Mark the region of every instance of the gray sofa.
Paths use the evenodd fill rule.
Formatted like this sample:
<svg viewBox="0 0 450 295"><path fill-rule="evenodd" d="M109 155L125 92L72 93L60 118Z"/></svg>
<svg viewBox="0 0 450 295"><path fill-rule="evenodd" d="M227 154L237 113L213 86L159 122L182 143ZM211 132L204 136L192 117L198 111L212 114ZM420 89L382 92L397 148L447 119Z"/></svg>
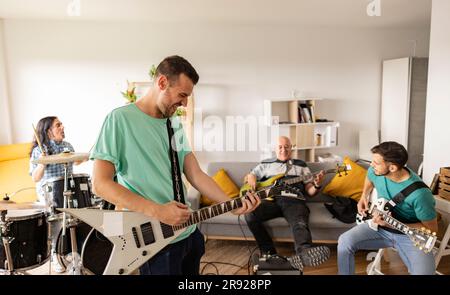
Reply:
<svg viewBox="0 0 450 295"><path fill-rule="evenodd" d="M323 203L327 201L332 201L331 196L320 193L306 201L310 210L310 225L313 241L324 243L336 243L339 235L351 228L355 224L346 224L334 219ZM253 236L247 226L244 216L239 217L229 212L227 213L202 222L199 226L200 230L207 238L216 239L253 239ZM253 162L211 162L208 166L206 171L208 175L212 176L221 168L225 169L228 174L238 187L242 186L244 176L254 167L259 163ZM280 217L267 221L265 224L275 241L293 241L292 233L288 224L284 218ZM191 187L188 192L188 199L191 203L193 209L198 209L200 205L200 193ZM313 173L318 171L331 169L335 167L336 163L307 163ZM329 183L335 174L327 174L324 179L323 188Z"/></svg>

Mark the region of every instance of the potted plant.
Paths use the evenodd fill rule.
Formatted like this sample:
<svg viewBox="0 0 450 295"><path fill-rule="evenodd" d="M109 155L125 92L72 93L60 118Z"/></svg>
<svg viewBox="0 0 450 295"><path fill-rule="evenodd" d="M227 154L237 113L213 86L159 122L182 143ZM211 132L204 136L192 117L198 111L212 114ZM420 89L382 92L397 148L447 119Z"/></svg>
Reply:
<svg viewBox="0 0 450 295"><path fill-rule="evenodd" d="M121 92L121 93L125 99L127 99L128 102L126 103L134 103L137 99L137 95L136 97L135 91L136 87L135 87L134 83L130 83L127 79L127 84L128 86L126 92Z"/></svg>

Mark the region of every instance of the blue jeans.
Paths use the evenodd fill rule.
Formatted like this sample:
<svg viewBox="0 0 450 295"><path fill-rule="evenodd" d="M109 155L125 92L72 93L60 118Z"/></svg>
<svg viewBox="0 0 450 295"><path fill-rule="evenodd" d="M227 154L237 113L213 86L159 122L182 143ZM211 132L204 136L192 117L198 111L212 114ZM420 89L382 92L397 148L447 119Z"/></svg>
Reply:
<svg viewBox="0 0 450 295"><path fill-rule="evenodd" d="M413 245L413 242L409 239L407 235L397 233L393 233L380 228L376 231L373 230L365 223L351 229L340 236L338 242L338 264L339 274L344 275L350 275L355 273L355 267L354 254L359 250L377 250L381 248L392 247L396 249L411 275L434 275L436 270L434 257L431 252L426 254Z"/></svg>
<svg viewBox="0 0 450 295"><path fill-rule="evenodd" d="M200 260L205 251L204 238L202 233L197 228L190 236L185 239L169 245L163 249L148 261L140 267L140 275L199 275Z"/></svg>

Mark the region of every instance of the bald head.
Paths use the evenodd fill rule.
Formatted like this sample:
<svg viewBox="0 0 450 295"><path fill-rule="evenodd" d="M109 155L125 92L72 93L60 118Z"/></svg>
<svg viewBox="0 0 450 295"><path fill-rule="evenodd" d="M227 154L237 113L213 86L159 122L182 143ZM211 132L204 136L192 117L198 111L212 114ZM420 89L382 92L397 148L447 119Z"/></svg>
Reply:
<svg viewBox="0 0 450 295"><path fill-rule="evenodd" d="M278 142L276 148L277 159L281 161L286 161L291 159L292 150L292 146L291 142L289 138L285 136L281 136L278 138Z"/></svg>

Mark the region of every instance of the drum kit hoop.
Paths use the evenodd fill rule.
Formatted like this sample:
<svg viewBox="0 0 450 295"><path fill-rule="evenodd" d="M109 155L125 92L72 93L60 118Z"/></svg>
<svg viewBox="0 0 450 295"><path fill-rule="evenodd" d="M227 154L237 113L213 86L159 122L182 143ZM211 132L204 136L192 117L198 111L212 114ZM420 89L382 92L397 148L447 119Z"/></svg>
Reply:
<svg viewBox="0 0 450 295"><path fill-rule="evenodd" d="M5 274L23 274L25 270L31 269L40 266L49 260L52 249L50 233L51 229L50 222L61 220L60 215L62 215L62 241L66 241L66 229L69 228L70 232L70 241L72 262L69 271L70 274L83 274L80 255L79 256L77 246L76 225L81 222L65 213L55 213L55 208L51 208L50 214L44 214L42 206L37 206L29 204L15 204L11 202L2 202L0 205L0 246L3 242L4 254L4 266L0 264L0 269L4 268ZM12 223L41 217L43 216L47 227L46 231L47 237L47 248L41 251L46 253L41 253L36 261L28 261L24 258L18 263L23 265L15 265L17 258L12 253L11 246L15 238L10 228ZM74 192L69 189L69 178L72 178L72 183L75 175L68 175L68 163L88 161L89 157L89 153L64 152L56 155L44 155L37 159L32 161L33 164L63 164L64 170L64 176L49 179L47 183L64 180L63 194L63 208L72 208ZM18 216L7 216L21 210L23 210ZM31 213L22 209L33 209ZM86 174L80 174L84 177L89 176ZM89 196L92 196L89 189ZM19 256L24 256L21 252ZM44 259L41 259L42 254Z"/></svg>

